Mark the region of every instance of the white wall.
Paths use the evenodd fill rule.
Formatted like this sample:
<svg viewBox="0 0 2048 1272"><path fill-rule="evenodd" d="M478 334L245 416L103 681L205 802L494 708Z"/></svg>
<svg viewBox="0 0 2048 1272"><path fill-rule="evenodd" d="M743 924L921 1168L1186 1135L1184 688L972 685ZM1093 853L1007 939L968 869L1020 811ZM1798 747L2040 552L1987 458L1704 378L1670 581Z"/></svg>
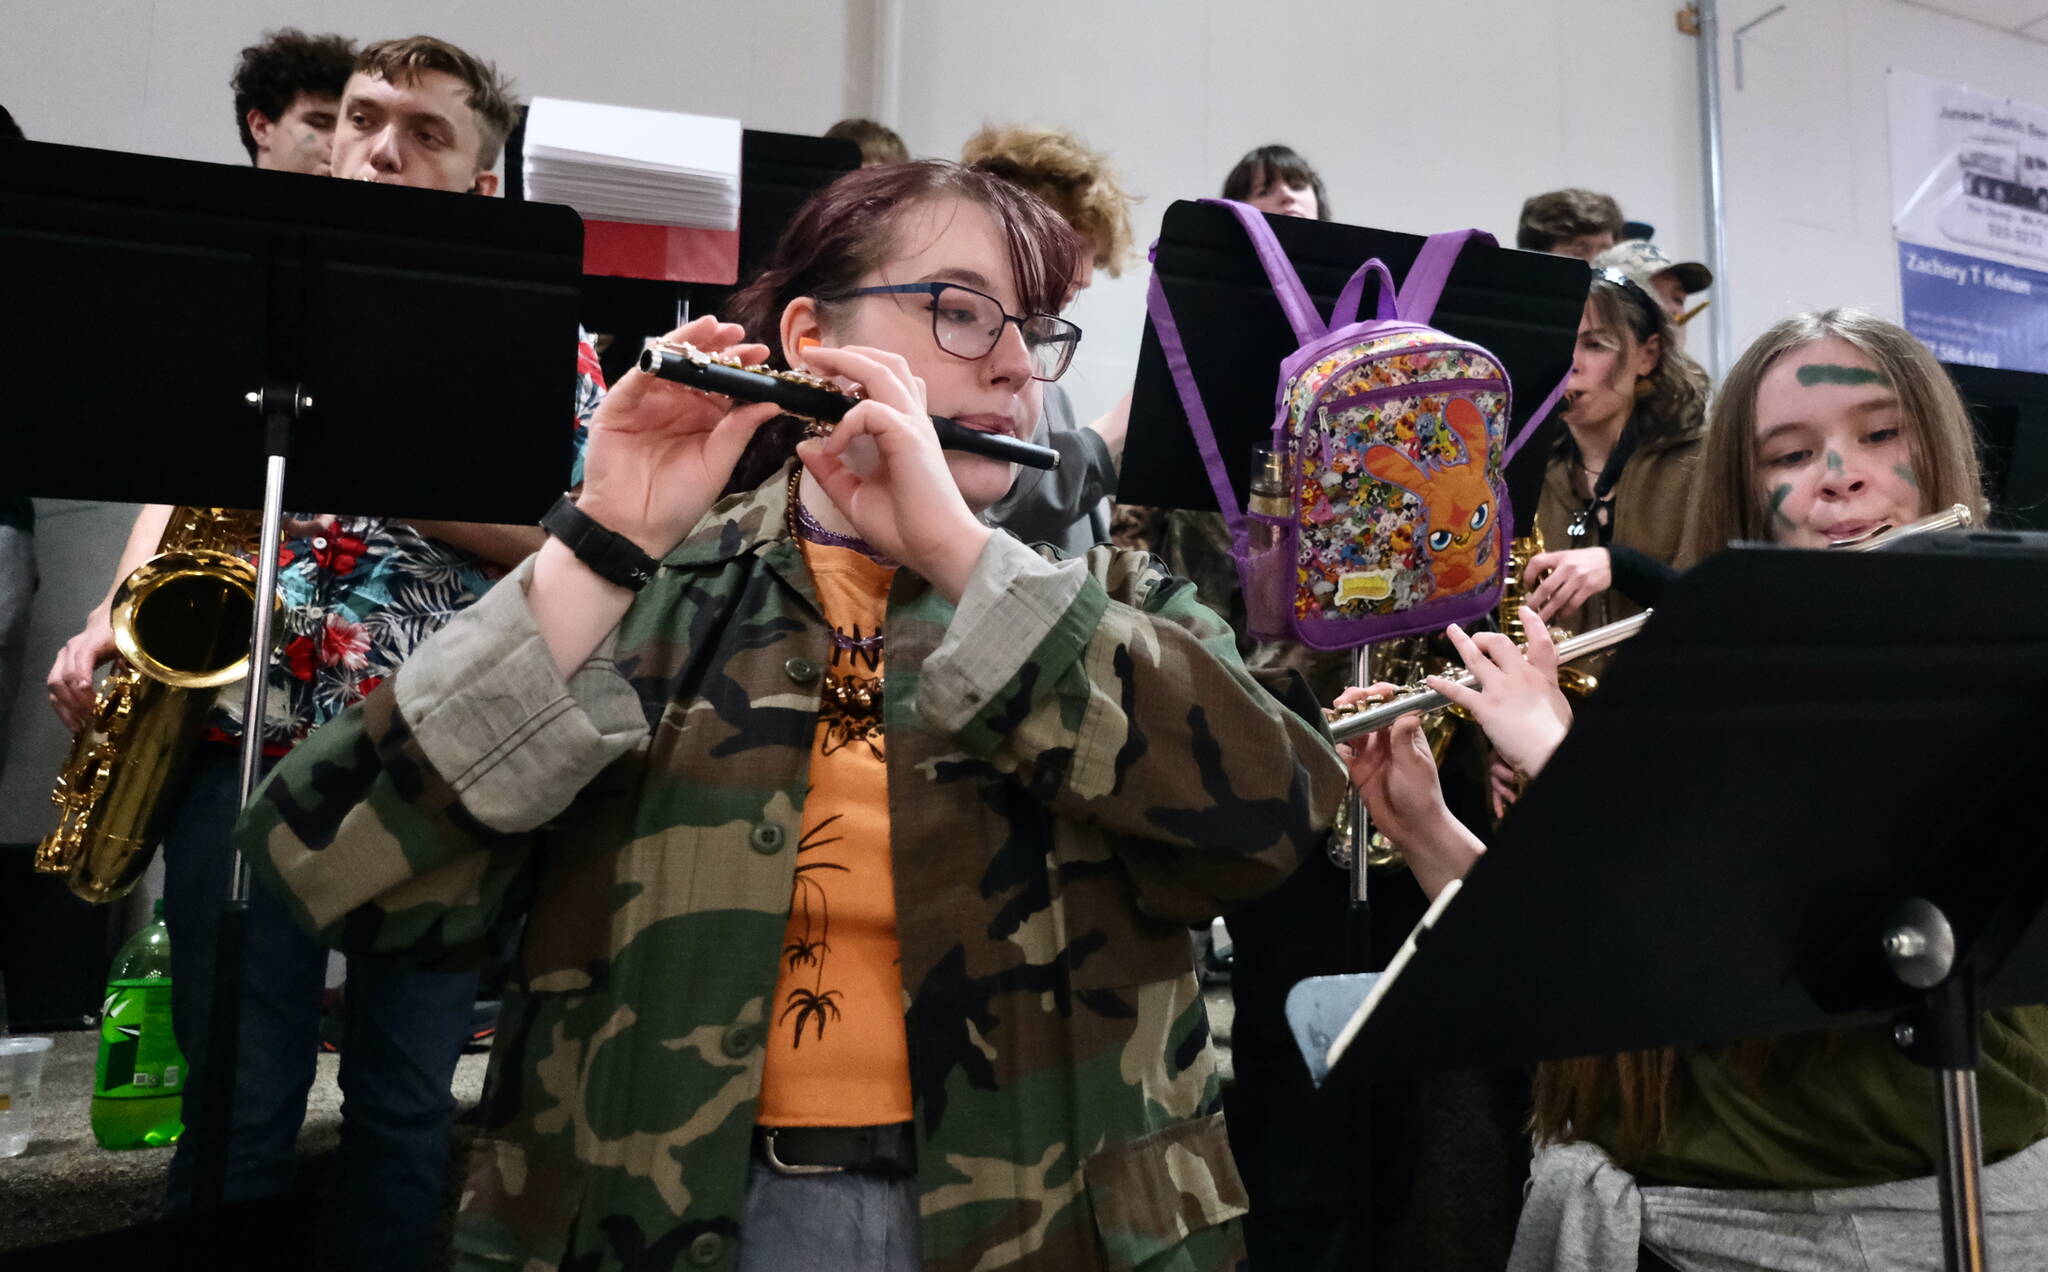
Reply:
<svg viewBox="0 0 2048 1272"><path fill-rule="evenodd" d="M547 0L100 0L0 0L0 96L31 138L197 159L243 162L227 83L242 47L256 42L265 29L295 25L312 32L336 31L364 42L422 32L438 35L496 62L522 96L546 95L738 116L754 127L817 132L844 114L849 27L868 6L781 0L735 4L698 0L599 0L575 6Z"/></svg>
<svg viewBox="0 0 2048 1272"><path fill-rule="evenodd" d="M1724 45L1722 78L1728 190L1728 252L1732 264L1733 337L1738 349L1787 313L1834 305L1860 305L1897 320L1900 315L1898 268L1893 234L1885 70L1893 67L2048 106L2048 45L1892 0L1789 0L1784 12L1757 25L1742 41L1742 87L1737 86L1732 49ZM1722 0L1723 25L1728 34L1763 14L1779 0Z"/></svg>
<svg viewBox="0 0 2048 1272"><path fill-rule="evenodd" d="M1325 177L1339 220L1422 233L1477 225L1511 244L1521 201L1529 194L1574 184L1612 192L1630 216L1656 224L1658 241L1696 260L1702 241L1694 42L1675 30L1672 0L1265 0L1041 0L1022 7L971 0L903 0L899 128L915 152L952 156L982 122L1036 121L1069 127L1115 158L1128 187L1146 198L1136 214L1141 246L1156 236L1160 216L1173 200L1215 194L1236 158L1254 146L1279 140L1304 153ZM1127 389L1143 320L1143 265L1119 279L1100 278L1071 314L1087 334L1069 385L1084 419Z"/></svg>

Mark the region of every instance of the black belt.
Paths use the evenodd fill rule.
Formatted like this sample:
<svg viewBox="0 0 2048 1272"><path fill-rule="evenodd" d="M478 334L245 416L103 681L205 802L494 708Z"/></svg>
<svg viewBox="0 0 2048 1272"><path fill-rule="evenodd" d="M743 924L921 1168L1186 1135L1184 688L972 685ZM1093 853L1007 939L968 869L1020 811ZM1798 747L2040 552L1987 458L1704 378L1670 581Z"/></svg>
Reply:
<svg viewBox="0 0 2048 1272"><path fill-rule="evenodd" d="M912 1122L862 1127L832 1128L756 1126L754 1134L755 1151L770 1168L787 1175L840 1173L847 1171L908 1176L916 1170Z"/></svg>

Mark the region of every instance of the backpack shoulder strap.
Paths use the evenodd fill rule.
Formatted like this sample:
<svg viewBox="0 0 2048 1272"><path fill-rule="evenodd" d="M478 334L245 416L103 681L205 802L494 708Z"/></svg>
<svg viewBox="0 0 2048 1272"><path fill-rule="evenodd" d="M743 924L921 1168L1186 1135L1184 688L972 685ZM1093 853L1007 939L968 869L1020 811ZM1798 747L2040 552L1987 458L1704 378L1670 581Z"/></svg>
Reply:
<svg viewBox="0 0 2048 1272"><path fill-rule="evenodd" d="M1164 357L1223 518L1229 531L1236 558L1241 564L1250 544L1240 501L1232 490L1228 470L1202 400L1155 264L1147 290L1147 308Z"/></svg>
<svg viewBox="0 0 2048 1272"><path fill-rule="evenodd" d="M1227 208L1236 216L1250 238L1275 295L1288 319L1298 344L1305 346L1328 331L1297 272L1281 247L1263 213L1247 204L1231 200L1205 198L1198 201Z"/></svg>
<svg viewBox="0 0 2048 1272"><path fill-rule="evenodd" d="M1463 249L1472 242L1484 246L1498 246L1492 234L1475 229L1437 233L1427 239L1403 281L1398 298L1399 315L1406 321L1429 324L1455 263Z"/></svg>

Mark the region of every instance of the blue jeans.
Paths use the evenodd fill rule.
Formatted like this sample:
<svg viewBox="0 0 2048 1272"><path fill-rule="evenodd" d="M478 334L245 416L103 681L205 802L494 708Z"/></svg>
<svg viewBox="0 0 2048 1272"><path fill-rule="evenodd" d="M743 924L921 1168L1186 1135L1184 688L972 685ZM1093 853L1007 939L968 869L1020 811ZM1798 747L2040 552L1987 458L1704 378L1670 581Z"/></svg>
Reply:
<svg viewBox="0 0 2048 1272"><path fill-rule="evenodd" d="M349 959L340 1083L344 1098L339 1163L340 1234L350 1267L395 1272L423 1265L447 1184L452 1075L467 1032L477 985L476 973L425 973L390 959L360 956ZM326 950L295 924L284 903L258 881L251 889L240 1040L224 1196L230 1202L287 1193L295 1183L297 1139L315 1072ZM189 1211L205 1085L217 928L227 894L230 859L228 836L237 815L238 753L228 745L201 743L165 842L165 916L172 942L174 1031L189 1068L183 1109L186 1130L171 1164L166 1213Z"/></svg>

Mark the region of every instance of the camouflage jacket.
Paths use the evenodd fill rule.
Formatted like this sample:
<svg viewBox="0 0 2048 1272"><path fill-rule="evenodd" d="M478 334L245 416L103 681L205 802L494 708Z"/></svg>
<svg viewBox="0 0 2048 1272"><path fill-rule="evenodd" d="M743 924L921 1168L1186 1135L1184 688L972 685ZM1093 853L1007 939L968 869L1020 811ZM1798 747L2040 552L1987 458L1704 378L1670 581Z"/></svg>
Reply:
<svg viewBox="0 0 2048 1272"><path fill-rule="evenodd" d="M665 561L612 638L564 684L524 602L530 563L428 642L386 686L300 746L278 769L240 825L239 842L314 931L345 947L452 961L520 933L456 1241L471 1266L731 1267L829 637L774 480L719 505ZM1319 843L1345 778L1323 735L1258 688L1237 661L1229 629L1149 556L1102 547L1059 564L996 534L957 609L903 570L889 596L885 756L927 1269L1216 1270L1236 1265L1245 1197L1227 1148L1208 1022L1190 966L1187 926L1275 886Z"/></svg>

